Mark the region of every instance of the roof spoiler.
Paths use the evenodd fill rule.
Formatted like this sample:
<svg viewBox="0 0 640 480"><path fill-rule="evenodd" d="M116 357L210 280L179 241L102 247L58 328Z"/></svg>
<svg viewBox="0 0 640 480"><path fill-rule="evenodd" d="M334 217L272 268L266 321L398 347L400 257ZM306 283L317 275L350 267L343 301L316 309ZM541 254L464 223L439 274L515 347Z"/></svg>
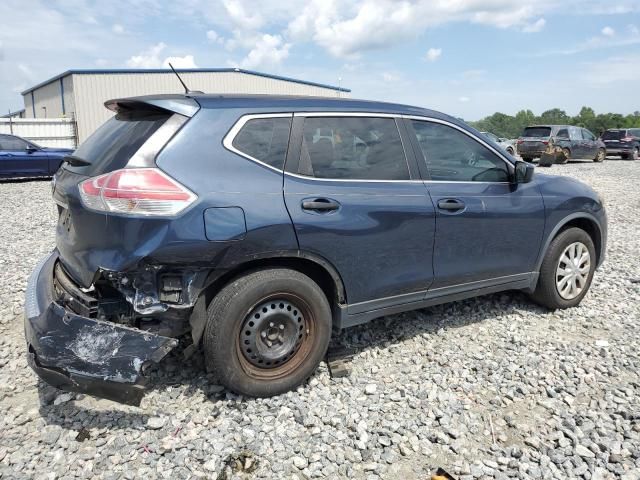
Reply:
<svg viewBox="0 0 640 480"><path fill-rule="evenodd" d="M148 110L167 111L177 113L191 118L200 108L199 104L195 99L182 96L152 96L146 97L142 97L137 97L109 100L104 104L107 109L119 113L129 112L133 110Z"/></svg>

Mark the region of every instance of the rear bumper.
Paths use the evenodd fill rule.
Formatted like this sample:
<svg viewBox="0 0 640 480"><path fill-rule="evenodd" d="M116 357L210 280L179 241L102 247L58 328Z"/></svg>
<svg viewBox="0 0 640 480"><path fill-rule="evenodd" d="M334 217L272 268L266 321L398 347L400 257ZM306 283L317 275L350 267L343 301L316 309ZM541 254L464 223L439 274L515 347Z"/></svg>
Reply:
<svg viewBox="0 0 640 480"><path fill-rule="evenodd" d="M611 147L607 146L606 149L608 155L629 154L633 152L633 148L631 147Z"/></svg>
<svg viewBox="0 0 640 480"><path fill-rule="evenodd" d="M146 383L142 370L145 365L158 362L178 344L177 340L104 321L84 317L62 307L53 299L53 271L59 255L54 251L36 266L28 282L25 300L25 336L27 344L27 359L29 364L42 380L59 389L84 393L132 405L139 405L144 394Z"/></svg>

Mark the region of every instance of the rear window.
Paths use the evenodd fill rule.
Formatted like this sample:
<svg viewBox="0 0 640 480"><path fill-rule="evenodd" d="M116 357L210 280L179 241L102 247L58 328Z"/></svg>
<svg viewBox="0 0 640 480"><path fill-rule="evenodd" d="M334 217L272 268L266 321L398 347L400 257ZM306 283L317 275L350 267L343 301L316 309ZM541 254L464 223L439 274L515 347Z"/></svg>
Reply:
<svg viewBox="0 0 640 480"><path fill-rule="evenodd" d="M528 127L524 129L524 131L521 137L540 138L549 137L551 134L551 127Z"/></svg>
<svg viewBox="0 0 640 480"><path fill-rule="evenodd" d="M117 114L102 125L86 140L80 145L73 155L90 163L90 165L82 166L74 166L67 164L66 169L82 175L95 176L125 167L128 161L137 151L166 121L172 113L136 111Z"/></svg>
<svg viewBox="0 0 640 480"><path fill-rule="evenodd" d="M250 157L280 170L283 169L288 146L291 117L274 117L269 118L255 119L247 121L240 131L235 137L233 141L233 147L244 154Z"/></svg>
<svg viewBox="0 0 640 480"><path fill-rule="evenodd" d="M603 133L602 138L604 140L619 140L625 137L626 132L623 130L610 130Z"/></svg>

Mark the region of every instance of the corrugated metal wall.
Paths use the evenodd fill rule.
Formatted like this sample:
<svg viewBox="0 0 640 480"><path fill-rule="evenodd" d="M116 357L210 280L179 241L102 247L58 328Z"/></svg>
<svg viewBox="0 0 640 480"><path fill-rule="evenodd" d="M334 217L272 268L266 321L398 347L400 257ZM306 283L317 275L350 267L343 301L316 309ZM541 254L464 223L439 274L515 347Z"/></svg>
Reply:
<svg viewBox="0 0 640 480"><path fill-rule="evenodd" d="M63 116L60 89L60 80L56 80L33 91L33 97L35 101L35 118L59 118ZM26 118L33 118L33 110L30 105L27 109L26 100L25 102ZM32 94L28 94L24 97L30 97ZM45 113L45 107L46 109L46 116Z"/></svg>
<svg viewBox="0 0 640 480"><path fill-rule="evenodd" d="M102 104L107 100L115 98L142 95L166 93L183 93L181 85L173 73L130 73L126 74L91 74L73 75L76 111L79 138L81 142L112 115ZM337 96L338 92L332 89L236 72L195 72L180 74L190 89L211 93L248 93L326 96ZM347 92L340 92L341 97L348 96Z"/></svg>
<svg viewBox="0 0 640 480"><path fill-rule="evenodd" d="M105 121L113 114L102 105L109 99L142 95L184 92L174 73L105 73L103 74L72 74L42 86L23 96L24 100L26 117L33 118L32 97L33 93L36 118L43 118L45 106L47 118L64 117L77 119L78 138L81 143ZM190 89L203 91L207 93L232 94L281 94L285 95L338 96L338 92L334 89L240 72L189 72L180 74ZM340 92L339 96L348 97L349 92Z"/></svg>
<svg viewBox="0 0 640 480"><path fill-rule="evenodd" d="M73 120L60 118L56 119L38 119L28 118L16 119L0 118L0 133L11 134L30 140L43 147L76 148L75 140Z"/></svg>

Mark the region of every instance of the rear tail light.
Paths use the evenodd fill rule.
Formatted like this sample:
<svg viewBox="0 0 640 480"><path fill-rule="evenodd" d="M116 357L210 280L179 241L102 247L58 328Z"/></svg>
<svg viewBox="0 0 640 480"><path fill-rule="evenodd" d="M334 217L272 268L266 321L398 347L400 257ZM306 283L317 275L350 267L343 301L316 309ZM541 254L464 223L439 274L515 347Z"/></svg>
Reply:
<svg viewBox="0 0 640 480"><path fill-rule="evenodd" d="M632 137L627 136L627 137L622 138L621 141L624 142L631 142L635 139Z"/></svg>
<svg viewBox="0 0 640 480"><path fill-rule="evenodd" d="M184 210L196 200L197 196L157 168L131 168L117 170L100 176L91 178L80 183L79 188L82 201L87 208L98 211L145 216L173 216Z"/></svg>

